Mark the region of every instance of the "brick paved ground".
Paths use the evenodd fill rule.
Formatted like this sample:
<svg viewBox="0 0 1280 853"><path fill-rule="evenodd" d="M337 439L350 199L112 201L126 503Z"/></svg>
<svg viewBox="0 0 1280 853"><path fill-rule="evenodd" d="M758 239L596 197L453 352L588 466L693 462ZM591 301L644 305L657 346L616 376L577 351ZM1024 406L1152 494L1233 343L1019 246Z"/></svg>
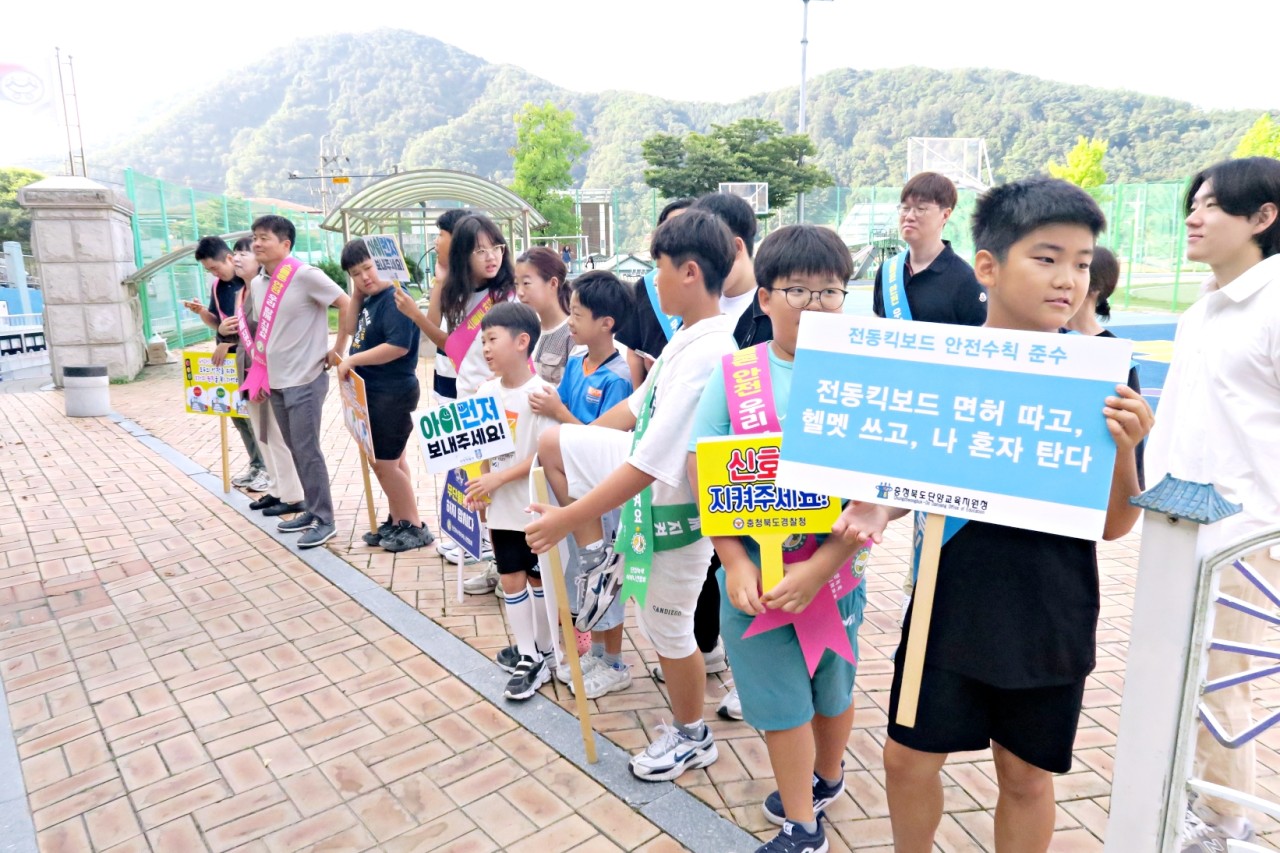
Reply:
<svg viewBox="0 0 1280 853"><path fill-rule="evenodd" d="M670 846L654 826L557 756L266 536L246 525L112 423L63 420L57 392L4 396L0 425L0 661L35 820L44 849L167 849L180 843L219 849L301 849L327 837L324 849L427 849L454 844L460 849L603 849ZM1138 542L1137 535L1099 547L1103 598L1097 669L1089 681L1072 772L1057 779L1057 851L1099 850L1105 829ZM889 851L890 838L880 756L908 540L900 524L873 558L860 652L856 721L847 756L849 793L830 809L832 850ZM496 596L454 600L453 572L429 549L396 556L363 546L358 536L367 529L358 461L331 389L322 432L333 481L339 536L326 547L474 648L490 653L509 642ZM771 835L758 804L773 785L763 741L751 727L714 718L724 679L708 678L707 714L722 748L716 765L681 777L678 784L753 833ZM113 407L201 465L217 470L220 454L216 420L183 414L177 369L149 368L141 382L111 388ZM944 770L946 813L938 838L940 850L992 850L993 767L988 752L954 756ZM644 675L655 656L629 617L625 655L636 677L633 688L592 702L595 728L626 750L640 747L667 713L663 687ZM419 504L435 530L436 482L415 462ZM1266 789L1278 790L1276 743L1269 738L1260 751ZM569 693L554 683L543 692L571 710ZM528 817L495 819L509 802L517 803ZM233 474L245 458L232 430Z"/></svg>

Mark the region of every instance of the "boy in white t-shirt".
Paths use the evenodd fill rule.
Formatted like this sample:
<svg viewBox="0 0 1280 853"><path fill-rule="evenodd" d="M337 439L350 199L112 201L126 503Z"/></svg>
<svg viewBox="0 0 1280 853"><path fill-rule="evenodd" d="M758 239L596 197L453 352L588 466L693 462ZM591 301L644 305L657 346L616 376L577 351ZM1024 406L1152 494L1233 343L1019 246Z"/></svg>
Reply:
<svg viewBox="0 0 1280 853"><path fill-rule="evenodd" d="M566 425L545 432L537 450L560 507L536 505L530 508L542 517L525 527L528 544L536 554L548 551L571 532L583 546L584 559L600 564L588 575L588 597L617 595L623 559L633 573L647 562L647 601L639 610L639 623L656 650L667 681L675 726L660 725L654 743L631 759L632 772L639 778L656 781L674 779L687 769L709 766L719 756L711 733L701 717L705 682L704 662L694 639L693 614L712 551L710 541L702 537L686 465L693 415L712 367L736 348L731 332L734 319L720 314L719 293L736 257L732 237L724 222L709 212L692 210L665 223L655 233L650 251L657 262L657 289L663 313L684 317L684 325L671 339L641 388L589 426ZM606 560L600 516L625 505L617 558Z"/></svg>
<svg viewBox="0 0 1280 853"><path fill-rule="evenodd" d="M480 384L477 394L498 393L513 434L515 451L483 463L484 474L468 483L466 496L473 509L487 509L487 523L492 539L495 563L506 606L507 620L520 654L504 694L512 700L528 700L550 677L551 626L544 600L537 558L526 543L523 529L528 519L526 482L541 431L555 422L530 410L529 395L555 389L529 370L529 355L541 332L538 314L522 303L499 303L487 313L481 323L483 358L496 378Z"/></svg>

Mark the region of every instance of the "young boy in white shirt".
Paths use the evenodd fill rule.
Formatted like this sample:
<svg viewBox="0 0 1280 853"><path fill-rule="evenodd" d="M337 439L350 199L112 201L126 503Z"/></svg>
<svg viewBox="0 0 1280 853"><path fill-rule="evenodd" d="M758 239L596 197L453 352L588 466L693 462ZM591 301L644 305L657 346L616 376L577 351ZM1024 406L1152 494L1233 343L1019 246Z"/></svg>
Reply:
<svg viewBox="0 0 1280 853"><path fill-rule="evenodd" d="M495 305L481 321L483 358L496 378L480 384L477 394L496 393L501 400L516 443L513 452L482 463L483 474L468 483L466 496L473 509L485 509L509 624L520 654L504 695L512 700L528 700L550 677L551 626L544 600L537 558L526 543L523 530L527 520L527 479L540 432L555 422L532 412L528 397L555 389L532 372L528 358L540 334L540 321L535 311L521 303L506 302Z"/></svg>
<svg viewBox="0 0 1280 853"><path fill-rule="evenodd" d="M612 589L616 589L624 560L633 573L647 564L647 600L639 612L639 622L657 652L667 682L675 726L660 725L654 743L631 759L631 769L638 778L657 781L674 779L687 769L707 766L718 758L717 747L702 717L705 670L694 636L693 614L712 551L710 541L702 537L685 462L693 414L712 367L736 348L732 335L734 319L720 314L720 291L736 257L729 228L710 212L692 210L667 222L656 231L650 248L658 267L657 284L662 312L683 317L684 325L671 339L642 386L623 404L614 407L591 426L565 425L545 433L538 452L560 507L532 506L541 517L526 528L527 541L536 554L547 551L572 532L587 554L596 551L601 569L614 574ZM624 505L617 559L605 559L600 516ZM634 437L619 431L635 428Z"/></svg>

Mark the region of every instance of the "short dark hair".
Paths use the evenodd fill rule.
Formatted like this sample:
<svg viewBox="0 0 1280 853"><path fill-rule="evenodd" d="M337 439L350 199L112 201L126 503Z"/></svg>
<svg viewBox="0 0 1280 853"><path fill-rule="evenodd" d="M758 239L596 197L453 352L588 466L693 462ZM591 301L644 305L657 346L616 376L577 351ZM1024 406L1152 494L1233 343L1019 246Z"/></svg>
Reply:
<svg viewBox="0 0 1280 853"><path fill-rule="evenodd" d="M1009 248L1028 234L1041 227L1057 224L1078 225L1089 229L1095 238L1106 228L1105 216L1095 200L1082 189L1062 180L1045 177L1034 177L991 188L978 199L972 219L972 232L976 251L989 251L1000 263L1006 259Z"/></svg>
<svg viewBox="0 0 1280 853"><path fill-rule="evenodd" d="M1110 310L1109 299L1118 284L1120 269L1116 256L1107 248L1096 245L1090 266L1090 275L1088 293L1097 295L1096 314L1104 319L1110 319Z"/></svg>
<svg viewBox="0 0 1280 853"><path fill-rule="evenodd" d="M577 295L580 305L591 313L594 319L609 317L613 319L615 334L629 315L634 305L632 297L633 290L624 284L611 272L603 270L591 270L578 277L573 283L573 293Z"/></svg>
<svg viewBox="0 0 1280 853"><path fill-rule="evenodd" d="M371 255L363 239L356 238L344 245L340 257L340 263L344 272L349 272L355 267L371 259Z"/></svg>
<svg viewBox="0 0 1280 853"><path fill-rule="evenodd" d="M1268 202L1280 208L1280 160L1267 157L1248 157L1221 162L1205 169L1193 176L1186 192L1184 207L1186 214L1190 214L1193 197L1205 182L1211 182L1214 198L1221 209L1232 216L1247 217L1254 215ZM1260 248L1264 259L1280 253L1280 214L1265 231L1253 236Z"/></svg>
<svg viewBox="0 0 1280 853"><path fill-rule="evenodd" d="M770 233L761 244L754 262L754 270L757 284L766 289L794 275L829 275L843 283L847 282L853 275L852 258L847 248L836 232L829 228L810 224L798 224L786 226Z"/></svg>
<svg viewBox="0 0 1280 853"><path fill-rule="evenodd" d="M736 254L730 230L721 218L710 212L694 207L682 215L668 220L656 230L651 241L650 252L655 261L664 255L677 267L691 260L698 265L709 293L720 295L725 280L732 268Z"/></svg>
<svg viewBox="0 0 1280 853"><path fill-rule="evenodd" d="M746 200L736 195L717 192L701 196L691 208L706 210L718 216L728 227L732 235L743 241L748 257L753 256L758 226L754 211Z"/></svg>
<svg viewBox="0 0 1280 853"><path fill-rule="evenodd" d="M250 252L252 249L252 237L240 237L235 243L233 247L233 251L238 252Z"/></svg>
<svg viewBox="0 0 1280 853"><path fill-rule="evenodd" d="M438 230L446 232L452 235L453 231L457 224L464 218L472 214L472 211L464 208L452 208L444 212L437 218L436 223Z"/></svg>
<svg viewBox="0 0 1280 853"><path fill-rule="evenodd" d="M666 222L672 213L686 209L692 206L695 200L692 198L685 197L675 199L667 203L662 209L658 216L657 223L659 226Z"/></svg>
<svg viewBox="0 0 1280 853"><path fill-rule="evenodd" d="M934 172L920 172L910 178L901 191L900 202L905 203L912 198L918 201L935 203L945 209L954 209L958 200L956 185L947 176Z"/></svg>
<svg viewBox="0 0 1280 853"><path fill-rule="evenodd" d="M291 247L296 243L296 229L293 223L285 217L273 214L268 214L257 218L252 224L251 231L265 230L271 232L280 240L288 240Z"/></svg>
<svg viewBox="0 0 1280 853"><path fill-rule="evenodd" d="M541 332L540 320L533 309L521 302L500 302L492 307L481 320L481 332L494 328L504 328L515 337L522 333L529 335L528 351L532 352L539 339Z"/></svg>
<svg viewBox="0 0 1280 853"><path fill-rule="evenodd" d="M225 241L219 236L206 236L200 238L194 251L194 257L195 261L210 260L219 261L231 252Z"/></svg>

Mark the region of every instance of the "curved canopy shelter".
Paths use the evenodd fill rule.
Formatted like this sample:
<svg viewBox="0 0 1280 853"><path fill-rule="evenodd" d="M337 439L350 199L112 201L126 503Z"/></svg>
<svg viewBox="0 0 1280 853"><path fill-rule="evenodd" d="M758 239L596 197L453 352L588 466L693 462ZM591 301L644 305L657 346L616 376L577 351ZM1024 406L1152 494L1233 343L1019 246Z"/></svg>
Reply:
<svg viewBox="0 0 1280 853"><path fill-rule="evenodd" d="M482 177L452 170L420 169L394 174L367 186L347 199L326 217L320 228L343 234L344 239L376 233L404 233L405 228L425 230L434 225L439 215L451 208L464 207L488 215L500 225L513 243L518 238L525 249L530 245L531 230L543 227L549 223L528 202L505 187Z"/></svg>

